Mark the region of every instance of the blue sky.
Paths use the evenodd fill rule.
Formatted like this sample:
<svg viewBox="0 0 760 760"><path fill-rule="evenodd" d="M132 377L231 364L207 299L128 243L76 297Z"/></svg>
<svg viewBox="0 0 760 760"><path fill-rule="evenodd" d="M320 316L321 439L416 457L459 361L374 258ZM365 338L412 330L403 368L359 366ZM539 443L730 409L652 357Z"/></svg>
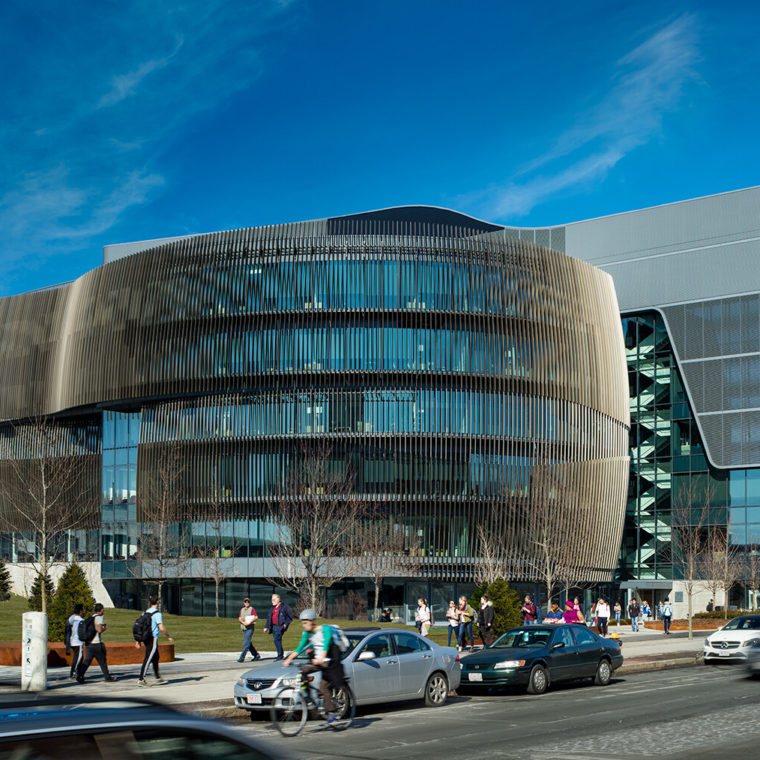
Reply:
<svg viewBox="0 0 760 760"><path fill-rule="evenodd" d="M758 137L760 64L760 4L752 2L587 2L563 3L350 1L92 1L75 3L5 0L0 7L0 116L0 296L73 279L101 263L103 244L314 218L401 204L423 203L451 207L489 220L518 225L556 224L760 184Z"/></svg>

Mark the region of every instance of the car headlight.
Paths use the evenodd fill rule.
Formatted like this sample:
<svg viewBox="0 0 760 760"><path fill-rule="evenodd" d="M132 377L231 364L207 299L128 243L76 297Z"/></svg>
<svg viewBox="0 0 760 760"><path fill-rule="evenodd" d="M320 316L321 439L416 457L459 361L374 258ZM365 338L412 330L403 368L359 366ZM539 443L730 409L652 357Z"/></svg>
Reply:
<svg viewBox="0 0 760 760"><path fill-rule="evenodd" d="M285 678L281 679L280 684L282 686L290 687L294 687L298 685L299 681L299 677L293 677L289 678Z"/></svg>
<svg viewBox="0 0 760 760"><path fill-rule="evenodd" d="M499 662L494 665L494 670L506 669L510 669L525 666L525 660L508 660Z"/></svg>
<svg viewBox="0 0 760 760"><path fill-rule="evenodd" d="M711 643L710 638L705 638L704 645L710 647L711 645Z"/></svg>
<svg viewBox="0 0 760 760"><path fill-rule="evenodd" d="M238 685L242 687L245 687L247 684L247 682L245 678L242 677L238 679L237 684Z"/></svg>
<svg viewBox="0 0 760 760"><path fill-rule="evenodd" d="M754 638L743 642L742 646L747 647L760 647L760 638Z"/></svg>

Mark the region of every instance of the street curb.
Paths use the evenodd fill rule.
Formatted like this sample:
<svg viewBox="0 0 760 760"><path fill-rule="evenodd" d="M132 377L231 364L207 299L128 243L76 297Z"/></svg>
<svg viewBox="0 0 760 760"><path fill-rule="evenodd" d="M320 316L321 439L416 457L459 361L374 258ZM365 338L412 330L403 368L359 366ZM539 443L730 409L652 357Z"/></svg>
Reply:
<svg viewBox="0 0 760 760"><path fill-rule="evenodd" d="M614 672L621 675L685 667L695 666L702 663L702 653L696 653L695 655L645 662L637 662L625 663Z"/></svg>

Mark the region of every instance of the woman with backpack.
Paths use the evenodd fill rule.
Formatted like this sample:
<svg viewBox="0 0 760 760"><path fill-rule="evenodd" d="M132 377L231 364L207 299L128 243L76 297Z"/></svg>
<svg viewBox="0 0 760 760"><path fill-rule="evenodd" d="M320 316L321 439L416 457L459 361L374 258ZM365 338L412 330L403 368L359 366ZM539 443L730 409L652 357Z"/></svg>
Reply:
<svg viewBox="0 0 760 760"><path fill-rule="evenodd" d="M415 617L416 622L421 636L427 637L431 625L432 619L430 608L428 607L427 600L423 598L418 598L418 606Z"/></svg>

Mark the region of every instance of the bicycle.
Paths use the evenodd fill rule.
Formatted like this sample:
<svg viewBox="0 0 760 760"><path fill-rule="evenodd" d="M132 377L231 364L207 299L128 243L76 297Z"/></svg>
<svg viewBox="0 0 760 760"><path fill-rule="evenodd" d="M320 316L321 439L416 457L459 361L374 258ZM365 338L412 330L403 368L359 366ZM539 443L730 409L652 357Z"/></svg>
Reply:
<svg viewBox="0 0 760 760"><path fill-rule="evenodd" d="M281 734L289 737L296 736L303 728L308 718L309 710L313 710L323 718L327 719L327 713L324 707L322 696L314 685L314 676L305 674L301 671L298 686L284 686L274 698L270 709L271 721ZM334 730L338 731L346 729L352 724L355 713L355 697L347 683L345 687L333 688L332 695L336 710L336 719L327 725Z"/></svg>

